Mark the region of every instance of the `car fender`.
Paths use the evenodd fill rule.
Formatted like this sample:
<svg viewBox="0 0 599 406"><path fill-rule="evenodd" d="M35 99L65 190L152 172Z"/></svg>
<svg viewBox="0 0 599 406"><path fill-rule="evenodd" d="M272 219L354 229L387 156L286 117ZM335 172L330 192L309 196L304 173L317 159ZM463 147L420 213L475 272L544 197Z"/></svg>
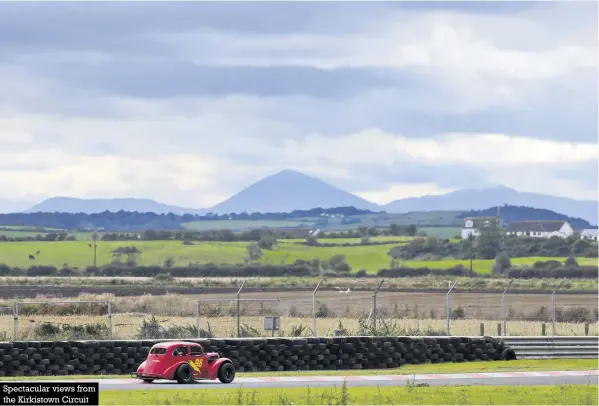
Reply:
<svg viewBox="0 0 599 406"><path fill-rule="evenodd" d="M143 361L139 366L137 369L137 372L138 374L143 373L145 366L147 361Z"/></svg>
<svg viewBox="0 0 599 406"><path fill-rule="evenodd" d="M214 380L218 378L218 372L221 365L225 363L231 363L233 366L233 362L230 359L226 358L218 358L214 363L210 365L210 369L209 372L210 378L208 379Z"/></svg>
<svg viewBox="0 0 599 406"><path fill-rule="evenodd" d="M190 364L186 361L180 361L171 365L163 371L162 375L163 375L164 379L170 380L174 380L174 375L177 369L180 365L185 364Z"/></svg>

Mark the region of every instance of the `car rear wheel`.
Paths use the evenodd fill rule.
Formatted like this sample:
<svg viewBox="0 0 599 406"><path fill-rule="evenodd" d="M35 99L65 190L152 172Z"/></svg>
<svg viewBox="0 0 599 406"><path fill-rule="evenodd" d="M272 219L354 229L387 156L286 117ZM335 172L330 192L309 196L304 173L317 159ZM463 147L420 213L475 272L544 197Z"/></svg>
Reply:
<svg viewBox="0 0 599 406"><path fill-rule="evenodd" d="M235 369L233 365L228 362L221 365L218 372L218 379L219 379L221 383L225 383L226 384L230 383L234 380L235 376Z"/></svg>
<svg viewBox="0 0 599 406"><path fill-rule="evenodd" d="M151 379L147 378L149 379L143 379L144 382L149 383L153 382L154 380L155 379Z"/></svg>
<svg viewBox="0 0 599 406"><path fill-rule="evenodd" d="M177 369L175 373L175 377L178 383L183 384L191 383L193 380L193 373L191 367L187 364L181 364Z"/></svg>

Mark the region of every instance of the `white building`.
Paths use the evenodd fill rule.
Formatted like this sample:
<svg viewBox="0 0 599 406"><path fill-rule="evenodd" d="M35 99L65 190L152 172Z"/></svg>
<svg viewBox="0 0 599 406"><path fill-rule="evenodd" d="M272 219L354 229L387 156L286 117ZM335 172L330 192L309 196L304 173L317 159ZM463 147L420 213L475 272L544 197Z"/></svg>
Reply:
<svg viewBox="0 0 599 406"><path fill-rule="evenodd" d="M598 229L583 229L580 234L581 238L586 239L588 239L596 241L598 240Z"/></svg>
<svg viewBox="0 0 599 406"><path fill-rule="evenodd" d="M567 221L560 220L556 221L519 221L510 223L507 228L508 235L526 236L542 238L549 238L555 236L565 238L574 234L574 231Z"/></svg>
<svg viewBox="0 0 599 406"><path fill-rule="evenodd" d="M495 217L469 217L464 219L464 224L461 230L461 239L467 239L471 235L476 236L480 235L480 230L483 228L487 228L496 227L498 223L498 219Z"/></svg>

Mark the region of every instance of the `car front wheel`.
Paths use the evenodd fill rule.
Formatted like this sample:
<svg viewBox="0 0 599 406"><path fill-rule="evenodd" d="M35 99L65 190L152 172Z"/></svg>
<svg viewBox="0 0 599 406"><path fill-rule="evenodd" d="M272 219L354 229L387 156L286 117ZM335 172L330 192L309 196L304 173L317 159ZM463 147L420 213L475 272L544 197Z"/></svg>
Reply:
<svg viewBox="0 0 599 406"><path fill-rule="evenodd" d="M178 383L180 384L184 384L191 383L193 380L193 373L191 367L187 364L181 364L177 369L175 373L175 377Z"/></svg>
<svg viewBox="0 0 599 406"><path fill-rule="evenodd" d="M221 365L218 372L218 379L219 379L221 383L225 383L226 384L230 383L234 380L235 376L235 370L234 366L230 363L229 364L228 362Z"/></svg>

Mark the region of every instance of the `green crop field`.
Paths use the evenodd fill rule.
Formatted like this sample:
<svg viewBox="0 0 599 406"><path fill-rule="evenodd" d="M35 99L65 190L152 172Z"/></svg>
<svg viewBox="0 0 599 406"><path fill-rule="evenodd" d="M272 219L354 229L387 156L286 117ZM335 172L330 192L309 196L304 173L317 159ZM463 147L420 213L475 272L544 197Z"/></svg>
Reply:
<svg viewBox="0 0 599 406"><path fill-rule="evenodd" d="M229 229L235 231L263 228L265 227L274 228L297 227L302 226L308 228L312 226L317 219L299 219L297 220L219 220L197 221L182 224L182 228L195 231L203 231Z"/></svg>
<svg viewBox="0 0 599 406"><path fill-rule="evenodd" d="M184 245L179 241L122 241L120 242L101 242L97 251L97 265L109 264L112 260L112 251L118 247L135 245L141 252L137 262L142 265L159 265L169 258L173 259L176 265L186 265L190 263L207 263L226 264L242 263L247 255L247 242L198 242L193 245ZM258 262L265 264L293 263L297 259L308 260L318 258L324 260L338 254L345 255L353 271L363 269L372 272L389 267L390 258L387 253L393 244L347 247L309 247L282 240L273 250L264 250L264 257ZM93 264L93 250L86 241L66 241L64 242L8 242L0 243L0 262L10 266L51 265L59 267L66 263L70 266L85 267ZM413 267L448 268L459 264L469 267L469 260L458 260L448 259L437 261L403 261L403 265ZM493 260L473 260L473 268L476 272L484 274L491 272ZM542 257L512 258L513 265L533 264L535 261L551 259ZM578 258L580 265L597 265L597 258ZM35 255L35 260L27 259L30 254ZM566 258L554 258L564 262ZM39 250L40 254L35 253Z"/></svg>

